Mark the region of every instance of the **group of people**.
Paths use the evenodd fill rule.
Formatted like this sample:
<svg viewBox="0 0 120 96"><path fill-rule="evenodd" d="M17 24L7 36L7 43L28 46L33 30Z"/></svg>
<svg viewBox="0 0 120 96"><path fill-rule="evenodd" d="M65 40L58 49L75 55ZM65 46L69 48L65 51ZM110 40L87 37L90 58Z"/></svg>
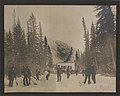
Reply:
<svg viewBox="0 0 120 96"><path fill-rule="evenodd" d="M92 83L91 82L90 77L95 85L96 81L96 73L97 69L96 69L95 65L91 65L93 66L90 65L88 66L87 66L85 70L83 70L82 74L83 72L83 77L85 74L85 79L83 83L85 84L88 78L88 84Z"/></svg>
<svg viewBox="0 0 120 96"><path fill-rule="evenodd" d="M44 70L42 74L41 74L39 70L37 68L36 73L36 80L40 80L40 75L42 79L48 80L50 76L50 71L48 70ZM43 77L42 78L42 76L43 76Z"/></svg>
<svg viewBox="0 0 120 96"><path fill-rule="evenodd" d="M23 77L23 86L28 86L31 85L31 80L33 82L33 81L31 77L32 77L32 72L30 69L27 65L26 66L23 66L22 70L21 70L21 73L23 76L20 76ZM13 87L13 81L16 80L17 83L17 78L16 78L16 71L15 71L15 67L14 66L10 66L8 72L9 87ZM50 76L50 71L49 70L44 70L44 74L43 74L44 76L43 77L45 80L48 80ZM39 80L40 75L42 75L42 74L40 74L40 71L37 68L35 76L33 76L34 79ZM42 77L42 76L41 77ZM18 84L18 83L17 84Z"/></svg>
<svg viewBox="0 0 120 96"><path fill-rule="evenodd" d="M88 78L88 84L92 83L91 82L90 77L95 85L96 81L96 73L97 69L96 69L95 65L89 65L91 66L87 66L85 69L85 70L82 71L82 75L85 76L84 82L83 83L85 84ZM63 73L62 70L58 64L57 69L57 82L61 82L61 76L62 78L61 74ZM68 80L69 79L71 72L69 66L68 66L66 70L66 74ZM76 74L76 71L75 72ZM77 74L76 75L77 77Z"/></svg>
<svg viewBox="0 0 120 96"><path fill-rule="evenodd" d="M92 83L91 82L91 78L94 84L96 83L96 70L97 70L95 66L93 64L92 66L88 66L85 68L86 69L82 71L83 76L85 76L84 83L83 81L84 85L88 79L88 84ZM31 80L32 74L30 68L28 66L24 66L21 71L23 75L23 84L24 86L28 86L31 85ZM9 83L9 87L12 87L13 85L14 78L16 81L16 74L14 66L10 67L9 68L8 75ZM57 73L56 71L57 75L57 82L61 82L61 78L62 78L61 74L63 73L61 68L58 64L57 69ZM43 78L46 80L48 80L50 76L50 71L48 70L44 70L44 73ZM41 76L40 72L37 68L36 73L34 78L37 80L39 80L39 76ZM69 79L71 72L69 67L68 65L66 72L67 79Z"/></svg>
<svg viewBox="0 0 120 96"><path fill-rule="evenodd" d="M61 67L60 69L60 65L58 65L57 68L57 82L61 82L61 76L62 78L61 74L63 73ZM68 65L66 72L67 76L67 79L69 79L71 72L69 67Z"/></svg>
<svg viewBox="0 0 120 96"><path fill-rule="evenodd" d="M23 84L24 86L28 86L31 85L31 71L28 66L24 66L22 70L22 73L24 77L23 78Z"/></svg>

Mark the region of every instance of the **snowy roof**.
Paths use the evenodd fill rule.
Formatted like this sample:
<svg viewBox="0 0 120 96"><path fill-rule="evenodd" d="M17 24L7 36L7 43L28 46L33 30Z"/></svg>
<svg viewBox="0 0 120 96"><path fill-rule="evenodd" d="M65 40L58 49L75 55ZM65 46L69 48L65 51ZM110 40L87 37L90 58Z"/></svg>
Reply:
<svg viewBox="0 0 120 96"><path fill-rule="evenodd" d="M75 64L76 63L66 62L68 63L64 62L59 62L61 63L57 63L57 65L68 66L74 66Z"/></svg>
<svg viewBox="0 0 120 96"><path fill-rule="evenodd" d="M75 63L68 62L66 63L67 62L63 62L61 63L57 63L57 65L64 66L72 66L73 71L75 68Z"/></svg>

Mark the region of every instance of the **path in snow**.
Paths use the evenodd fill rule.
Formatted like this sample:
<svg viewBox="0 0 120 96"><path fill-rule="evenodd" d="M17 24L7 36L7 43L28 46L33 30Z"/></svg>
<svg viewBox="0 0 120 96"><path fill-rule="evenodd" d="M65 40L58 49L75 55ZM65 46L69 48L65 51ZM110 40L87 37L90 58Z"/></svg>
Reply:
<svg viewBox="0 0 120 96"><path fill-rule="evenodd" d="M74 74L71 75L69 79L66 78L66 74L62 74L62 82L56 82L56 74L51 74L51 75L48 81L37 81L35 80L33 81L37 83L37 85L34 85L32 82L32 85L26 87L26 86L24 87L22 82L22 78L17 78L18 80L19 86L16 85L14 81L14 85L11 89L11 87L8 87L8 81L9 80L5 79L5 92L116 92L116 78L114 77L109 77L101 76L99 73L96 77L97 82L98 83L94 84L93 83L88 85L87 83L85 84L81 83L84 81L84 78L81 73L77 76Z"/></svg>

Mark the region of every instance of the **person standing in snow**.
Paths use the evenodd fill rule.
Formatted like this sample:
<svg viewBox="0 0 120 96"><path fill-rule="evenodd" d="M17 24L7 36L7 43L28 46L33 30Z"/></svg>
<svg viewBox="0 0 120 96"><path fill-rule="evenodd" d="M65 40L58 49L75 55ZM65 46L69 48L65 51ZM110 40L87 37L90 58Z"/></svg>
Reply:
<svg viewBox="0 0 120 96"><path fill-rule="evenodd" d="M48 80L50 76L50 71L48 70L47 69L46 80Z"/></svg>
<svg viewBox="0 0 120 96"><path fill-rule="evenodd" d="M36 80L40 80L39 79L40 72L37 68L36 73Z"/></svg>
<svg viewBox="0 0 120 96"><path fill-rule="evenodd" d="M10 67L9 66L8 77L9 83L9 87L13 87L13 82L15 78L16 80L16 74L15 73L14 66Z"/></svg>
<svg viewBox="0 0 120 96"><path fill-rule="evenodd" d="M60 81L61 83L61 77L62 71L60 67L60 65L58 65L57 72L57 82L59 82Z"/></svg>
<svg viewBox="0 0 120 96"><path fill-rule="evenodd" d="M28 81L28 85L31 85L31 71L28 66L26 66L27 74Z"/></svg>
<svg viewBox="0 0 120 96"><path fill-rule="evenodd" d="M91 73L92 79L95 85L96 81L96 70L97 70L94 64L93 66L92 64L91 69Z"/></svg>
<svg viewBox="0 0 120 96"><path fill-rule="evenodd" d="M67 79L69 79L70 74L70 70L68 65L67 70Z"/></svg>
<svg viewBox="0 0 120 96"><path fill-rule="evenodd" d="M88 78L88 84L92 83L91 82L90 80L91 72L91 66L90 65L86 67L85 72L85 79L83 83L85 84Z"/></svg>
<svg viewBox="0 0 120 96"><path fill-rule="evenodd" d="M26 66L24 66L22 71L23 77L24 75L23 80L23 85L25 86L29 86L28 79L28 72Z"/></svg>
<svg viewBox="0 0 120 96"><path fill-rule="evenodd" d="M45 80L48 80L47 74L48 76L48 71L46 69L45 71Z"/></svg>

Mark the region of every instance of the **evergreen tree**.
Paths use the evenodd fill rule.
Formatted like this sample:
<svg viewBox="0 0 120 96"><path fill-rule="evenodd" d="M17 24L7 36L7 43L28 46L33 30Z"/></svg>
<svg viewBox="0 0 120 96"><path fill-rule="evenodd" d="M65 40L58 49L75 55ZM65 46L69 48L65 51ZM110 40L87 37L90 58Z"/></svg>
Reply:
<svg viewBox="0 0 120 96"><path fill-rule="evenodd" d="M96 30L94 25L92 21L91 30L91 34L90 47L90 63L93 64L94 63L97 67L96 63L97 64L96 60L97 48L96 35Z"/></svg>
<svg viewBox="0 0 120 96"><path fill-rule="evenodd" d="M27 26L28 30L27 36L28 48L28 57L29 57L28 61L31 63L39 64L38 59L39 61L39 50L40 42L39 35L40 37L38 30L39 29L37 24L36 19L33 13L32 14L27 22Z"/></svg>
<svg viewBox="0 0 120 96"><path fill-rule="evenodd" d="M49 61L48 65L51 69L53 67L53 63L52 54L49 44L48 47L48 52L49 54L48 55L49 59L48 57Z"/></svg>
<svg viewBox="0 0 120 96"><path fill-rule="evenodd" d="M96 45L96 32L95 27L92 21L91 30L91 35L90 48L92 50L94 50Z"/></svg>
<svg viewBox="0 0 120 96"><path fill-rule="evenodd" d="M82 18L82 20L84 31L85 44L85 63L84 61L85 65L86 66L87 66L91 63L87 63L89 62L89 31L87 30L84 18Z"/></svg>
<svg viewBox="0 0 120 96"><path fill-rule="evenodd" d="M79 51L76 51L75 58L75 70L77 70L77 71L81 69L79 69L80 67L80 58Z"/></svg>
<svg viewBox="0 0 120 96"><path fill-rule="evenodd" d="M5 72L7 75L9 66L13 66L14 63L12 62L14 61L13 54L13 42L14 44L13 39L13 33L12 35L10 28L8 33L7 31L5 35L4 46L5 60Z"/></svg>
<svg viewBox="0 0 120 96"><path fill-rule="evenodd" d="M117 48L113 47L117 44L115 42L116 36L116 32L115 21L113 13L110 6L106 5L108 6L98 6L96 7L96 11L98 11L98 14L96 15L98 19L97 24L97 29L96 31L97 35L96 40L97 38L98 51L99 51L97 55L98 56L97 61L101 66L102 71L105 72L109 72L109 70L113 70L114 68L114 72L116 68L114 67L116 67L115 60L116 57L115 56L116 53L115 50ZM112 67L109 66L114 66Z"/></svg>
<svg viewBox="0 0 120 96"><path fill-rule="evenodd" d="M21 68L24 64L26 60L26 43L25 34L22 27L21 26L19 19L18 17L18 20L15 26L14 27L14 33L13 31L14 39L14 49L13 47L14 51L14 62L17 72L18 75L22 74L21 73Z"/></svg>
<svg viewBox="0 0 120 96"><path fill-rule="evenodd" d="M46 35L44 38L44 57L45 65L46 67L50 67L52 64L52 55L50 47L48 44Z"/></svg>
<svg viewBox="0 0 120 96"><path fill-rule="evenodd" d="M39 21L39 43L38 56L39 57L38 61L40 65L44 64L44 50L43 47L44 49L44 44L43 40L42 31L41 23Z"/></svg>
<svg viewBox="0 0 120 96"><path fill-rule="evenodd" d="M103 41L106 37L110 36L111 37L115 37L116 35L114 20L114 16L110 6L108 5L104 6L106 5L103 6L98 6L96 7L96 11L99 11L97 15L96 15L98 19L97 24L98 25L97 28L98 26L97 32L98 36L97 34L97 38L100 38L101 41L101 37Z"/></svg>

